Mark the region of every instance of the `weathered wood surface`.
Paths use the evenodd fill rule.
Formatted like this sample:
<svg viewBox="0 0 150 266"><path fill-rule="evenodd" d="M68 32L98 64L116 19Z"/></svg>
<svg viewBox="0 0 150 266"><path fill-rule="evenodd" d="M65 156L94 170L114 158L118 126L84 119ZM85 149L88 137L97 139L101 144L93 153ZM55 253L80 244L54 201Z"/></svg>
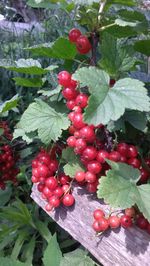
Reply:
<svg viewBox="0 0 150 266"><path fill-rule="evenodd" d="M78 241L87 249L91 252L98 261L104 265L109 266L132 266L150 266L150 235L136 227L131 228L127 230L122 228L115 230L109 230L101 236L96 237L94 232L91 226L93 221L92 213L96 208L100 208L104 209L106 213L108 213L109 207L102 202L96 200L95 196L89 194L82 188L74 187L73 193L76 199L75 207L68 208L62 207L62 206L55 211L47 213L63 228L67 231ZM42 200L40 194L37 190L36 185L34 185L31 196L38 205L44 209L46 202Z"/></svg>

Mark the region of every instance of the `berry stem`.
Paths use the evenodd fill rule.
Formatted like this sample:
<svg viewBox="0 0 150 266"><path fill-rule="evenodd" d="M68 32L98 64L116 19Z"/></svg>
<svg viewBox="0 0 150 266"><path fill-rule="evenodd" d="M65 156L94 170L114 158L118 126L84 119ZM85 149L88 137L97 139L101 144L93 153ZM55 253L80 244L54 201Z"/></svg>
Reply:
<svg viewBox="0 0 150 266"><path fill-rule="evenodd" d="M92 56L90 61L90 65L93 66L97 65L96 64L96 60L97 62L96 58L97 52L97 48L99 41L99 33L98 35L96 31L94 31L91 33L92 45Z"/></svg>

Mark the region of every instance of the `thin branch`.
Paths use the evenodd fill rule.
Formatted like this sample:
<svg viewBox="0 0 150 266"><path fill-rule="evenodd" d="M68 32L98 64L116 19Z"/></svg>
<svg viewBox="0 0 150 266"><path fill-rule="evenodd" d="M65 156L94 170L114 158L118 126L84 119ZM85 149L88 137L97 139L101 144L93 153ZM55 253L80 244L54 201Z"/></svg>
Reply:
<svg viewBox="0 0 150 266"><path fill-rule="evenodd" d="M98 18L98 22L100 22L104 9L106 4L107 0L103 0L101 1L100 2L99 13Z"/></svg>

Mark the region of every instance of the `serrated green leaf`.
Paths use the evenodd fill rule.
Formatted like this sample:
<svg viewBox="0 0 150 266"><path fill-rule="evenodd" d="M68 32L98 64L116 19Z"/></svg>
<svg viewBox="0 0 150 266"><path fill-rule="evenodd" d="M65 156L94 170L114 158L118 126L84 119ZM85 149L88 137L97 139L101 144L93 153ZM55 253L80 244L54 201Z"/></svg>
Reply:
<svg viewBox="0 0 150 266"><path fill-rule="evenodd" d="M108 3L109 4L116 4L123 5L127 6L125 5L130 6L135 6L137 4L135 0L125 0L127 1L123 0L109 0Z"/></svg>
<svg viewBox="0 0 150 266"><path fill-rule="evenodd" d="M103 35L101 49L102 57L99 63L103 70L105 70L110 76L115 77L119 76L120 74L128 71L131 69L132 69L136 62L136 60L133 55L134 53L133 48L129 46L125 46L113 36L107 33L104 33Z"/></svg>
<svg viewBox="0 0 150 266"><path fill-rule="evenodd" d="M144 88L144 84L141 81L129 78L125 78L118 81L115 84L110 90L109 85L109 77L107 73L94 67L83 67L75 72L73 77L80 82L81 86L89 86L89 91L91 95L89 99L88 107L85 109L84 120L87 123L97 125L101 123L105 125L109 123L111 120L115 121L119 119L124 113L126 109L133 110L143 111L148 112L150 109L150 103L149 98L147 94L147 90Z"/></svg>
<svg viewBox="0 0 150 266"><path fill-rule="evenodd" d="M74 178L76 172L79 171L84 171L84 167L82 165L80 160L76 154L75 154L73 149L71 148L67 148L63 150L62 156L62 160L68 163L63 166L65 174L70 176L70 177Z"/></svg>
<svg viewBox="0 0 150 266"><path fill-rule="evenodd" d="M110 165L112 169L108 171L106 176L101 176L100 181L98 188L97 193L98 198L103 198L105 202L109 204L111 206L117 208L121 208L123 209L128 208L136 204L145 217L146 218L150 221L150 211L148 202L150 201L150 184L143 185L139 186L136 185L140 177L140 171L137 169L133 168L133 167L123 163L117 163L107 160L107 161Z"/></svg>
<svg viewBox="0 0 150 266"><path fill-rule="evenodd" d="M20 137L29 144L32 143L33 139L36 137L36 133L33 132L29 133L25 133L25 130L20 128L16 128L14 131L13 135L13 139L19 138Z"/></svg>
<svg viewBox="0 0 150 266"><path fill-rule="evenodd" d="M4 102L5 103L0 104L0 114L5 112L9 111L17 106L19 98L18 95L15 95L14 97L9 100Z"/></svg>
<svg viewBox="0 0 150 266"><path fill-rule="evenodd" d="M22 255L23 259L24 258L26 265L31 266L32 264L32 263L34 252L36 241L34 234L33 236L29 242L30 243L26 243L28 244L24 245Z"/></svg>
<svg viewBox="0 0 150 266"><path fill-rule="evenodd" d="M45 223L40 221L40 220L36 221L35 220L35 225L37 229L43 238L48 242L50 241L52 236L49 229L48 228Z"/></svg>
<svg viewBox="0 0 150 266"><path fill-rule="evenodd" d="M5 67L6 69L20 73L36 75L41 75L45 74L49 72L49 69L43 69L41 66L41 65L38 60L35 60L30 58L28 59L20 59L17 61L16 61L12 64L8 66L8 65Z"/></svg>
<svg viewBox="0 0 150 266"><path fill-rule="evenodd" d="M5 257L0 257L0 266L7 266L5 265L10 266L27 266L27 264L25 263L23 263L18 260L12 260L11 258Z"/></svg>
<svg viewBox="0 0 150 266"><path fill-rule="evenodd" d="M22 116L18 126L19 129L23 129L25 133L29 133L37 130L38 132L38 136L41 140L43 143L48 144L52 141L50 140L56 141L61 135L63 130L66 130L69 126L70 123L66 115L67 114L58 113L47 104L41 100L37 100L36 102L29 105L29 106Z"/></svg>
<svg viewBox="0 0 150 266"><path fill-rule="evenodd" d="M63 0L28 0L27 5L31 6L29 7L38 8L51 8L56 6L54 4L65 1Z"/></svg>
<svg viewBox="0 0 150 266"><path fill-rule="evenodd" d="M48 90L40 90L39 89L38 94L42 94L42 95L47 97L51 97L55 95L57 95L61 92L62 88L63 87L59 86L55 89L51 90L50 89Z"/></svg>
<svg viewBox="0 0 150 266"><path fill-rule="evenodd" d="M95 264L95 263L88 255L87 257L87 252L81 249L77 249L74 251L70 252L66 254L65 255L62 259L60 265L61 266L71 266L69 265L74 266L94 266ZM70 263L71 261L71 265Z"/></svg>
<svg viewBox="0 0 150 266"><path fill-rule="evenodd" d="M62 258L62 254L57 241L56 234L54 234L50 241L49 242L49 243L44 253L43 261L44 265L45 266L50 266L48 265L55 266L60 266L60 262Z"/></svg>
<svg viewBox="0 0 150 266"><path fill-rule="evenodd" d="M137 41L134 45L134 48L136 51L141 53L147 56L150 56L150 40L139 40L141 41Z"/></svg>
<svg viewBox="0 0 150 266"><path fill-rule="evenodd" d="M76 46L69 41L69 40L62 37L61 37L54 42L50 43L42 44L27 48L30 51L34 54L40 56L48 57L52 58L65 59L72 60L75 56L77 52L76 50Z"/></svg>
<svg viewBox="0 0 150 266"><path fill-rule="evenodd" d="M137 35L137 33L132 27L126 26L122 27L118 25L113 25L110 27L105 29L104 32L106 32L112 35L117 38L123 38L135 36Z"/></svg>
<svg viewBox="0 0 150 266"><path fill-rule="evenodd" d="M16 85L22 86L24 87L39 88L43 86L43 82L42 79L38 78L26 78L16 77L12 79L15 81Z"/></svg>

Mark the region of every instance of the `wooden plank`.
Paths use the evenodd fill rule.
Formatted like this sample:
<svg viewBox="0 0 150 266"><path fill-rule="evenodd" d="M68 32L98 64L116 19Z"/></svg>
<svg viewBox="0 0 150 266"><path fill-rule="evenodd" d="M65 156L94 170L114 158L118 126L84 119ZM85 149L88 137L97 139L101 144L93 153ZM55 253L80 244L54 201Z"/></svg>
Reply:
<svg viewBox="0 0 150 266"><path fill-rule="evenodd" d="M109 230L101 236L97 237L94 232L91 226L93 222L92 212L97 208L102 208L108 214L109 207L102 202L98 201L94 196L88 193L82 188L75 186L73 190L73 195L75 196L76 202L74 206L70 208L66 208L62 206L56 210L47 214L54 219L58 224L72 235L74 239L80 242L85 248L89 250L98 261L104 265L109 266L132 266L130 265L139 266L146 266L150 265L150 235L136 227L135 226L129 229L122 228L115 230ZM46 203L41 197L35 185L34 184L31 196L36 203L43 209Z"/></svg>

